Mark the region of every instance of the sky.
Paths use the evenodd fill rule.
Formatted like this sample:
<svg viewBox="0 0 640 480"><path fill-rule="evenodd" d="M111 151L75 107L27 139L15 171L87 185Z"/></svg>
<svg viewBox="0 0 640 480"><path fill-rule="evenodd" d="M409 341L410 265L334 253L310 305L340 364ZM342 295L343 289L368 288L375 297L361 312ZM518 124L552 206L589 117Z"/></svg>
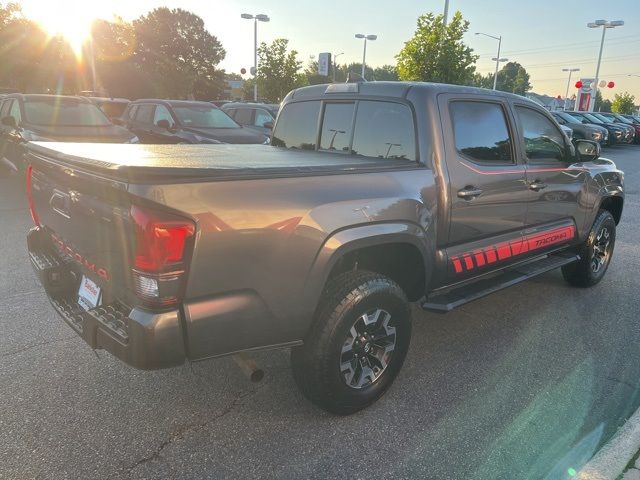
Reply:
<svg viewBox="0 0 640 480"><path fill-rule="evenodd" d="M371 0L365 1L319 0L179 0L57 0L19 0L27 17L52 20L56 15L61 18L56 24L76 23L92 17L110 18L115 14L129 21L159 6L178 7L194 12L204 20L206 28L221 41L227 53L220 66L230 72L239 72L242 67L249 69L253 62L253 24L239 17L241 13L268 14L271 21L258 24L258 40L269 42L276 38L287 38L305 64L321 52L345 53L337 58L339 63L361 62L362 58L362 41L354 38L355 33L376 34L378 39L367 46L367 65L395 64L395 56L415 31L417 16L429 11L443 12L444 0ZM615 88L602 90L605 98L613 98L613 94L627 91L636 96L636 103L640 103L640 78L628 74L640 75L640 0L530 0L526 2L515 0L450 0L449 13L459 10L471 24L464 40L480 57L476 65L480 73L492 72L496 64L490 60L496 54L497 40L473 34L480 32L503 37L501 56L522 64L531 76L532 92L564 97L568 76L561 68L571 67L582 69L572 79L569 95L574 91L575 77L594 77L602 30L587 28L586 24L597 19L624 20L625 26L607 30L600 75L601 79L615 82Z"/></svg>

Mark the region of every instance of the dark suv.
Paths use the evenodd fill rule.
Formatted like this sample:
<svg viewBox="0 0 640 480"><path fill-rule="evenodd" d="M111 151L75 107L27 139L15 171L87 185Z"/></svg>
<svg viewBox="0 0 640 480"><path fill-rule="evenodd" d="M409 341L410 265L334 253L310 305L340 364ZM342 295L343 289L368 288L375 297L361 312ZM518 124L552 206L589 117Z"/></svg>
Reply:
<svg viewBox="0 0 640 480"><path fill-rule="evenodd" d="M102 110L88 99L83 97L25 94L11 94L0 98L0 160L8 170L24 170L22 156L25 142L33 141L110 143L137 143L137 138L124 128L112 124Z"/></svg>
<svg viewBox="0 0 640 480"><path fill-rule="evenodd" d="M611 122L605 122L589 112L579 112L569 111L571 112L564 112L575 118L584 124L596 125L605 128L609 133L609 145L613 145L625 142L624 138L626 132L625 128L620 125L614 124Z"/></svg>
<svg viewBox="0 0 640 480"><path fill-rule="evenodd" d="M573 138L578 139L586 139L595 141L601 144L607 144L609 137L608 132L606 128L591 124L584 124L579 120L565 112L551 112L555 120L562 126L567 126L573 130Z"/></svg>
<svg viewBox="0 0 640 480"><path fill-rule="evenodd" d="M257 144L269 143L269 137L242 127L220 109L208 102L171 100L144 99L131 102L123 116L123 123L139 138L142 143L157 144L205 144L210 143Z"/></svg>
<svg viewBox="0 0 640 480"><path fill-rule="evenodd" d="M279 108L278 104L242 103L227 103L221 107L224 111L238 123L248 128L270 136Z"/></svg>

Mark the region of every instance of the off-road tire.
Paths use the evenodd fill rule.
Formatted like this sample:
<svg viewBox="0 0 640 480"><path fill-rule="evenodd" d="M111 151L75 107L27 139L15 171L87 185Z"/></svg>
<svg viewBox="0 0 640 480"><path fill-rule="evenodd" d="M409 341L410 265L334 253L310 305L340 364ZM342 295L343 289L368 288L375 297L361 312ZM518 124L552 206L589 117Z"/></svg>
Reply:
<svg viewBox="0 0 640 480"><path fill-rule="evenodd" d="M306 397L319 407L334 414L345 415L354 413L368 406L380 398L390 386L400 370L408 350L411 332L411 318L409 305L405 293L394 281L382 275L366 271L352 271L338 276L329 282L324 292L311 327L304 340L304 345L292 349L291 360L294 379ZM389 315L387 323L394 331L393 339L395 347L386 366L370 384L355 388L349 385L341 368L344 349L358 321L373 311L378 312L382 310Z"/></svg>
<svg viewBox="0 0 640 480"><path fill-rule="evenodd" d="M615 244L616 226L615 220L610 212L605 210L600 210L597 215L591 230L586 240L579 249L580 260L562 267L562 273L565 280L573 286L585 288L593 286L600 282L606 273L612 257ZM602 241L603 236L606 232L608 236L608 243L606 249L606 257L597 270L594 270L594 262L598 263L594 257L599 254L599 248L597 244Z"/></svg>

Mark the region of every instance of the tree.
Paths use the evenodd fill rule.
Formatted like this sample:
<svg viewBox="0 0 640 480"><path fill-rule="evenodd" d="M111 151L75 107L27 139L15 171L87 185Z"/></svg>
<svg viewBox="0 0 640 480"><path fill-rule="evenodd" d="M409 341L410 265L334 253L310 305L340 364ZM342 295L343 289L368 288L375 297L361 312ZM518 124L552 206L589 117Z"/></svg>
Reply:
<svg viewBox="0 0 640 480"><path fill-rule="evenodd" d="M138 43L135 55L135 61L145 72L153 77L159 94L166 97L206 99L217 98L224 89L223 72L215 67L225 58L225 51L218 39L205 29L203 20L199 16L179 8L175 9L160 7L134 21L134 26Z"/></svg>
<svg viewBox="0 0 640 480"><path fill-rule="evenodd" d="M397 71L400 80L427 81L454 84L468 84L472 81L475 70L475 62L479 56L473 54L473 50L462 42L462 38L468 29L470 23L463 19L462 15L458 10L445 28L443 21L443 15L425 14L418 18L416 31L413 38L406 42L403 48L396 57L398 61Z"/></svg>
<svg viewBox="0 0 640 480"><path fill-rule="evenodd" d="M390 65L384 65L380 67L376 67L373 71L373 79L377 81L398 81L399 79L398 72L396 66Z"/></svg>
<svg viewBox="0 0 640 480"><path fill-rule="evenodd" d="M608 99L603 99L600 88L598 89L595 96L594 106L594 110L600 112L611 112L612 102Z"/></svg>
<svg viewBox="0 0 640 480"><path fill-rule="evenodd" d="M300 73L302 62L297 60L297 52L294 50L288 51L288 39L275 39L270 46L263 42L258 49L259 64L256 77L258 85L259 96L266 101L275 103L279 103L286 95L290 91L305 84L305 77Z"/></svg>
<svg viewBox="0 0 640 480"><path fill-rule="evenodd" d="M611 106L611 111L622 114L632 114L636 108L634 103L635 97L627 92L620 94L615 94L614 99Z"/></svg>
<svg viewBox="0 0 640 480"><path fill-rule="evenodd" d="M115 21L95 20L92 26L92 33L93 55L95 59L96 71L96 83L98 91L106 91L110 96L130 98L156 97L157 92L152 74L144 71L141 65L136 62L135 54L137 46L136 34L133 25L117 18Z"/></svg>
<svg viewBox="0 0 640 480"><path fill-rule="evenodd" d="M523 66L516 62L509 62L499 70L496 85L497 90L523 95L531 88L529 81L530 77ZM494 74L490 73L486 75L476 73L473 77L471 85L483 88L493 89Z"/></svg>
<svg viewBox="0 0 640 480"><path fill-rule="evenodd" d="M306 79L306 84L310 85L314 85L330 83L332 82L332 77L328 76L320 75L318 72L318 62L312 59L308 64L304 71L304 75Z"/></svg>
<svg viewBox="0 0 640 480"><path fill-rule="evenodd" d="M524 95L531 87L529 81L530 77L525 68L517 62L508 62L503 68L499 70L496 89L499 90L514 93L520 95ZM491 80L493 81L493 75Z"/></svg>

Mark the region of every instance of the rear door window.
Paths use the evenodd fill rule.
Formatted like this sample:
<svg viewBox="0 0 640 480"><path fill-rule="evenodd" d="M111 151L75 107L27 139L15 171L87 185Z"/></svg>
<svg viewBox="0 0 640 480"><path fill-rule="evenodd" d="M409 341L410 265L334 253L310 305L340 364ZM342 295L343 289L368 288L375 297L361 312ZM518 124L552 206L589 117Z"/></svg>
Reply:
<svg viewBox="0 0 640 480"><path fill-rule="evenodd" d="M253 111L252 109L244 108L237 109L234 118L236 122L242 125L252 125Z"/></svg>
<svg viewBox="0 0 640 480"><path fill-rule="evenodd" d="M131 107L130 107L126 113L125 111L125 118L128 120L133 120L134 117L138 107L139 106L135 105Z"/></svg>
<svg viewBox="0 0 640 480"><path fill-rule="evenodd" d="M398 103L373 101L360 101L357 110L352 150L354 154L362 156L389 159L394 158L417 161L414 123L412 113L409 107Z"/></svg>
<svg viewBox="0 0 640 480"><path fill-rule="evenodd" d="M135 120L137 123L148 124L152 124L153 117L154 113L154 104L140 104L135 114Z"/></svg>
<svg viewBox="0 0 640 480"><path fill-rule="evenodd" d="M501 104L488 102L470 101L457 101L450 103L450 110L453 126L456 149L461 153L475 161L483 163L513 163L512 143L504 110Z"/></svg>
<svg viewBox="0 0 640 480"><path fill-rule="evenodd" d="M158 125L158 122L162 120L167 120L169 123L169 125L174 125L174 121L172 116L168 109L163 105L156 105L153 121L154 125Z"/></svg>
<svg viewBox="0 0 640 480"><path fill-rule="evenodd" d="M320 149L333 152L350 153L351 136L353 123L353 116L355 108L355 103L328 103L325 107L321 133Z"/></svg>
<svg viewBox="0 0 640 480"><path fill-rule="evenodd" d="M260 127L264 127L265 123L273 122L273 118L270 113L262 109L256 109L255 112L255 119L253 123L256 126Z"/></svg>
<svg viewBox="0 0 640 480"><path fill-rule="evenodd" d="M307 101L287 104L281 112L273 134L272 145L282 147L307 150L316 150L318 119L321 105L320 101Z"/></svg>

